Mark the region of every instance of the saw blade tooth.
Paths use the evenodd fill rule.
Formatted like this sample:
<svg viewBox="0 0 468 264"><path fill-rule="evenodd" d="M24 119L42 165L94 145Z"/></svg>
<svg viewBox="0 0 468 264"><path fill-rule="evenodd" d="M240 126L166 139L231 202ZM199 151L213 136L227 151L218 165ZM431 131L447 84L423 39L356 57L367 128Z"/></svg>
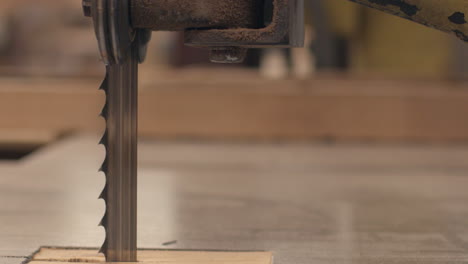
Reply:
<svg viewBox="0 0 468 264"><path fill-rule="evenodd" d="M106 103L102 109L100 114L98 115L104 117L104 119L107 119L108 118L107 103L106 101Z"/></svg>
<svg viewBox="0 0 468 264"><path fill-rule="evenodd" d="M106 74L104 79L99 88L99 90L102 90L106 92L107 94L108 88L108 77L109 73L108 73L109 71L107 66L106 68Z"/></svg>
<svg viewBox="0 0 468 264"><path fill-rule="evenodd" d="M101 166L99 170L99 172L102 172L107 173L108 169L108 163L107 154L106 157Z"/></svg>
<svg viewBox="0 0 468 264"><path fill-rule="evenodd" d="M99 196L99 199L103 199L106 203L107 205L106 197L107 199L107 193L108 191L107 184L106 184L103 190Z"/></svg>
<svg viewBox="0 0 468 264"><path fill-rule="evenodd" d="M105 231L105 239L98 253L104 253L106 260L107 258L108 237L107 233L108 209L108 159L109 154L108 145L108 128L107 124L108 114L108 104L109 96L108 92L109 86L109 69L110 68L106 67L106 74L104 79L99 89L105 91L105 102L102 110L100 114L105 120L106 124L106 129L102 137L99 142L99 144L104 145L105 149L105 157L103 162L99 170L100 172L104 172L105 178L105 185L102 191L98 198L104 200L105 206L105 211L103 217L98 225L103 227Z"/></svg>
<svg viewBox="0 0 468 264"><path fill-rule="evenodd" d="M107 259L106 253L107 251L107 237L103 244L99 250L99 253L103 253Z"/></svg>
<svg viewBox="0 0 468 264"><path fill-rule="evenodd" d="M106 75L103 81L100 86L99 90L103 90L105 92L105 96L106 98L105 103L101 112L100 115L101 116L106 119L108 118L108 98L109 80L109 69L110 68L106 67Z"/></svg>
<svg viewBox="0 0 468 264"><path fill-rule="evenodd" d="M98 226L100 226L104 227L104 228L107 232L106 222L107 224L107 213L105 213Z"/></svg>
<svg viewBox="0 0 468 264"><path fill-rule="evenodd" d="M106 128L106 132L105 130L104 134L100 140L99 143L101 145L107 146L108 138L108 132Z"/></svg>

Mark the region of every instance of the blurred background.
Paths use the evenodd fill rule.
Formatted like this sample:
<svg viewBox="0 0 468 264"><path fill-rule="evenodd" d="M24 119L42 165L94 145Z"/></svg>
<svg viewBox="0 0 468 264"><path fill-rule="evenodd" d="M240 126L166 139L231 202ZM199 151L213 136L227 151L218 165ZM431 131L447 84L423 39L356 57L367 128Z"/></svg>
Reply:
<svg viewBox="0 0 468 264"><path fill-rule="evenodd" d="M184 47L182 33L162 32L153 34L147 62L140 67L140 133L143 138L164 139L284 141L355 142L383 142L465 143L468 139L468 106L465 102L468 95L465 81L468 71L468 47L453 37L422 26L341 0L307 1L307 47L300 49L284 50L280 49L252 50L244 64L233 66L215 65L208 62L207 51ZM103 121L97 117L104 100L103 94L97 90L104 73L104 67L100 61L91 21L83 16L80 1L32 0L2 0L0 4L0 121L0 139L3 155L14 156L59 136L74 133L102 131Z"/></svg>
<svg viewBox="0 0 468 264"><path fill-rule="evenodd" d="M251 50L245 63L238 65L210 64L207 50L184 47L182 33L156 32L150 44L147 61L140 66L139 105L139 248L156 248L235 250L272 250L276 263L460 263L468 263L467 193L468 177L468 46L453 36L342 0L306 0L306 48ZM97 144L104 131L104 120L99 116L105 100L103 91L98 90L105 74L91 20L82 14L82 0L0 0L0 224L0 264L16 264L44 245L84 248L99 247L104 239L104 229L96 226L103 214L105 203L97 199L106 178L97 171L104 159L105 149Z"/></svg>

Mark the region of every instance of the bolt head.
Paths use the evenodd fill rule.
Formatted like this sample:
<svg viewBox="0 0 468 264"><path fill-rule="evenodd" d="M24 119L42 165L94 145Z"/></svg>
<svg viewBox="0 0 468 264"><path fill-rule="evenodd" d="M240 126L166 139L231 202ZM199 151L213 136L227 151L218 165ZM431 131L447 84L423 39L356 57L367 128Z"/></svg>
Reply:
<svg viewBox="0 0 468 264"><path fill-rule="evenodd" d="M246 58L248 49L247 48L239 47L215 47L217 48L212 48L210 52L210 61L216 63L233 64L238 63L242 63L245 59Z"/></svg>
<svg viewBox="0 0 468 264"><path fill-rule="evenodd" d="M92 0L83 0L82 2L83 12L86 17L91 17L92 15L91 7L92 3Z"/></svg>

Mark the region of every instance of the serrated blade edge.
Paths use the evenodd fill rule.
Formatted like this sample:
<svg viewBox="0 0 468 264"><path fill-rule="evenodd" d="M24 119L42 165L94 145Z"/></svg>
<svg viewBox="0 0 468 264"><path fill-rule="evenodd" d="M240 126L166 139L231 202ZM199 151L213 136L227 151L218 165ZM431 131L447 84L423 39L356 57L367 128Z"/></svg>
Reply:
<svg viewBox="0 0 468 264"><path fill-rule="evenodd" d="M106 94L106 100L101 115L106 120L106 129L98 144L104 145L106 154L100 170L105 173L106 181L103 191L98 198L105 200L106 211L99 225L104 227L106 234L104 242L99 252L104 254L107 262L136 262L136 243L137 169L137 105L138 101L137 84L138 67L137 58L137 49L133 46L131 54L124 63L106 66L106 76L100 87Z"/></svg>

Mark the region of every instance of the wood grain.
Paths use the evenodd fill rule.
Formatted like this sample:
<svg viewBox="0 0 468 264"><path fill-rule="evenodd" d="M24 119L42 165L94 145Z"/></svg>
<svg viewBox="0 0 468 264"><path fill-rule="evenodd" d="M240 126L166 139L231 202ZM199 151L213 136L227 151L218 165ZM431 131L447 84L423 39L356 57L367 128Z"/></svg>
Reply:
<svg viewBox="0 0 468 264"><path fill-rule="evenodd" d="M272 252L235 252L209 251L155 250L140 250L138 253L138 263L158 264L162 263L179 264L272 264ZM75 249L61 249L43 248L33 258L32 264L44 264L69 263L83 262L88 263L105 263L104 257L95 250Z"/></svg>
<svg viewBox="0 0 468 264"><path fill-rule="evenodd" d="M139 247L182 250L255 251L265 250L274 253L274 264L343 264L348 263L371 264L459 264L468 262L468 193L465 188L468 184L468 146L318 144L289 144L169 142L143 140L140 145L139 184ZM97 145L98 136L79 136L65 139L48 146L18 162L0 162L0 264L21 264L24 258L44 246L87 248L99 248L104 238L104 230L97 225L104 212L104 203L97 199L104 182L104 176L96 171L104 156L103 148Z"/></svg>
<svg viewBox="0 0 468 264"><path fill-rule="evenodd" d="M259 79L247 73L220 73L207 70L198 74L181 72L181 78L170 74L158 76L153 80L143 79L140 91L139 131L142 136L156 138L249 139L261 139L363 141L389 141L468 142L468 103L468 91L465 84L438 80L427 81L415 80L393 80L325 77L302 82L289 80L272 82ZM81 131L99 131L105 123L98 116L104 102L103 94L97 91L100 80L52 79L46 80L0 79L0 130L49 130L53 134Z"/></svg>

